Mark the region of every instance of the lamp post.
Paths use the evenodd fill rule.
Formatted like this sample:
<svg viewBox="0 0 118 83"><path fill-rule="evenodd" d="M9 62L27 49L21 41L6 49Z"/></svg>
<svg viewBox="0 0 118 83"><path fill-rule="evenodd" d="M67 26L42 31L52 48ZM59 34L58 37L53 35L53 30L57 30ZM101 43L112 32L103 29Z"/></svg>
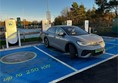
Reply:
<svg viewBox="0 0 118 83"><path fill-rule="evenodd" d="M46 15L47 19L51 24L51 15L49 9L49 0L47 0L47 10Z"/></svg>

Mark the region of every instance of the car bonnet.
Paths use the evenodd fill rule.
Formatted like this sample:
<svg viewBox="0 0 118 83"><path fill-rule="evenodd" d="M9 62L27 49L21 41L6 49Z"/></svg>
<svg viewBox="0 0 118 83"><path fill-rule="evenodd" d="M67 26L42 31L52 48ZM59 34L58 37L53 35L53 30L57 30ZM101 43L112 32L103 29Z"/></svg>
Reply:
<svg viewBox="0 0 118 83"><path fill-rule="evenodd" d="M103 41L102 37L99 36L94 34L86 34L88 35L84 35L74 36L74 38L78 38L76 39L82 41L87 42L98 42Z"/></svg>

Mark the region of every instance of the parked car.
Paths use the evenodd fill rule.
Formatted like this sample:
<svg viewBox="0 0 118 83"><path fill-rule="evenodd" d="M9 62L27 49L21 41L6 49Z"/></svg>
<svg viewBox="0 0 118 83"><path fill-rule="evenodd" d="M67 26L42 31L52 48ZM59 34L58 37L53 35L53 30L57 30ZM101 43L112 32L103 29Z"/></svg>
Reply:
<svg viewBox="0 0 118 83"><path fill-rule="evenodd" d="M51 27L46 31L42 33L42 38L46 47L49 47L50 46L60 50L64 52L69 52L71 57L72 58L76 56L80 57L85 58L92 56L100 55L100 54L104 53L105 49L105 45L104 41L102 37L94 34L90 34L85 31L82 29L76 26L69 26L61 25L59 26L55 26Z"/></svg>

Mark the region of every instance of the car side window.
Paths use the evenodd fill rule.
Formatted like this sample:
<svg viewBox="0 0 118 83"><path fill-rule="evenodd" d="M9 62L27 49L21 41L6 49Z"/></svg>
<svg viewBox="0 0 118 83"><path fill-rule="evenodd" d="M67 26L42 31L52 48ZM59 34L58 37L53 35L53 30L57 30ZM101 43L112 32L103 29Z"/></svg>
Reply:
<svg viewBox="0 0 118 83"><path fill-rule="evenodd" d="M48 29L47 32L51 33L55 33L56 31L56 27L52 27Z"/></svg>
<svg viewBox="0 0 118 83"><path fill-rule="evenodd" d="M64 32L61 28L57 28L56 30L56 34L58 34L62 32L64 33Z"/></svg>

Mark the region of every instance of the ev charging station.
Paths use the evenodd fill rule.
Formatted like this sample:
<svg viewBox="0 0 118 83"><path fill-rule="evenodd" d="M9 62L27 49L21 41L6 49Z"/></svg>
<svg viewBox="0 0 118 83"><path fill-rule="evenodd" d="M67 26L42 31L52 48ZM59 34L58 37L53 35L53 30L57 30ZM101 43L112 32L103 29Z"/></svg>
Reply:
<svg viewBox="0 0 118 83"><path fill-rule="evenodd" d="M72 20L67 20L67 26L72 26Z"/></svg>
<svg viewBox="0 0 118 83"><path fill-rule="evenodd" d="M85 20L85 31L89 32L88 31L89 27L89 20Z"/></svg>
<svg viewBox="0 0 118 83"><path fill-rule="evenodd" d="M84 27L85 25L85 31L88 31L86 32L91 33L91 27L89 27L89 20L85 20Z"/></svg>
<svg viewBox="0 0 118 83"><path fill-rule="evenodd" d="M45 83L56 83L65 80L70 77L78 74L81 72L82 72L103 63L116 57L118 57L118 53L117 49L118 47L118 43L117 45L118 39L116 38L110 38L106 37L104 39L106 43L105 50L106 48L106 53L105 53L98 57L91 57L87 59L83 59L77 58L75 60L71 60L67 53L63 53L59 51L52 48L47 48L43 45L41 44L33 46L29 46L21 48L13 49L8 49L0 51L1 53L0 58L1 56L0 64L2 67L2 71L1 69L0 73L2 77L0 79L1 83L26 83L30 82ZM16 35L20 33L17 32L16 24L15 20L11 19L13 20L7 20L5 21L6 27L6 43L15 44L18 40L19 38L19 47L20 45L20 35ZM44 31L49 28L47 24L44 20L43 23L43 28L42 28ZM15 57L17 56L18 58ZM33 57L31 58L28 57ZM7 46L9 46L8 44ZM23 54L24 52L24 56ZM60 69L61 67L61 71ZM28 52L30 53L27 53ZM19 54L16 54L17 53ZM33 79L30 79L31 78Z"/></svg>
<svg viewBox="0 0 118 83"><path fill-rule="evenodd" d="M49 21L50 20L42 20L42 31L46 31L50 26L51 28L51 25Z"/></svg>
<svg viewBox="0 0 118 83"><path fill-rule="evenodd" d="M13 44L12 45L17 43L18 41L19 45L20 46L21 46L20 35L21 34L17 31L16 22L14 19L7 19L9 20L5 20L6 32L5 31L6 43L6 47L9 48L9 44Z"/></svg>

